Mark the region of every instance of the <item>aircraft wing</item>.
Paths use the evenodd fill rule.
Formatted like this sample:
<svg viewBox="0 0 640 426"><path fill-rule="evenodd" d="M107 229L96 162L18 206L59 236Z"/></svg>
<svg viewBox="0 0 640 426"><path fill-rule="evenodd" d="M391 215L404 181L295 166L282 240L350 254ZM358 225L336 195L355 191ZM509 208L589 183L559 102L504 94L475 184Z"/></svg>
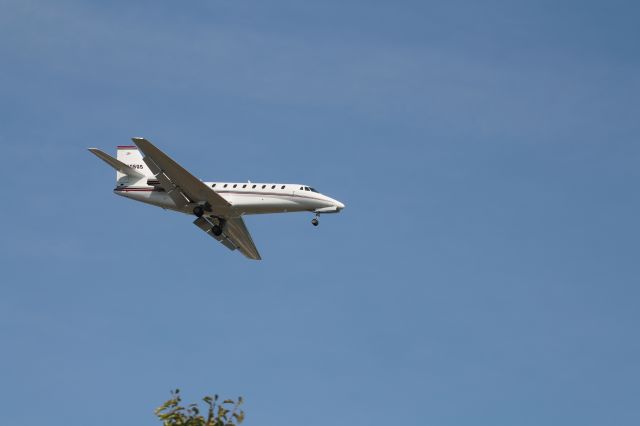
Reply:
<svg viewBox="0 0 640 426"><path fill-rule="evenodd" d="M167 193L179 207L183 207L190 203L208 202L213 210L217 215L224 216L227 214L231 204L201 181L190 173L176 162L146 139L142 138L132 138L133 141L144 155L143 160L156 177L163 188Z"/></svg>
<svg viewBox="0 0 640 426"><path fill-rule="evenodd" d="M193 223L209 235L219 241L224 245L231 250L238 250L248 258L261 261L261 257L242 218L239 217L226 219L222 234L218 236L214 235L211 231L213 224L204 217L199 217Z"/></svg>
<svg viewBox="0 0 640 426"><path fill-rule="evenodd" d="M225 234L232 240L237 247L246 257L257 260L262 259L243 220L241 217L227 219L223 232Z"/></svg>
<svg viewBox="0 0 640 426"><path fill-rule="evenodd" d="M144 155L143 160L158 180L161 186L180 208L192 203L208 203L214 213L218 216L225 218L222 234L217 236L210 231L214 224L203 216L195 220L194 224L231 250L238 250L247 257L251 259L260 260L260 255L241 217L229 217L230 203L160 150L147 140L143 138L131 138Z"/></svg>

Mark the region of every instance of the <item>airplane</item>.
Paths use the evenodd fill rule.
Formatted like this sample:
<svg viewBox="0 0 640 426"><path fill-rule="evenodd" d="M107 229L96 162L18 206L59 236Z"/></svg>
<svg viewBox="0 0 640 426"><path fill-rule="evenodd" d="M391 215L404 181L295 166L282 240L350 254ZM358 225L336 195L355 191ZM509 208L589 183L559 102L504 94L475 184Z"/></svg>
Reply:
<svg viewBox="0 0 640 426"><path fill-rule="evenodd" d="M255 214L301 212L305 211L316 213L311 223L318 227L320 214L338 213L345 208L344 204L319 192L312 187L300 184L241 182L243 183L204 182L194 176L149 141L140 137L131 138L135 145L117 146L117 154L115 158L96 148L87 149L116 170L116 184L114 194L159 207L197 216L193 223L199 228L231 250L237 250L250 259L261 260L261 257L241 216Z"/></svg>

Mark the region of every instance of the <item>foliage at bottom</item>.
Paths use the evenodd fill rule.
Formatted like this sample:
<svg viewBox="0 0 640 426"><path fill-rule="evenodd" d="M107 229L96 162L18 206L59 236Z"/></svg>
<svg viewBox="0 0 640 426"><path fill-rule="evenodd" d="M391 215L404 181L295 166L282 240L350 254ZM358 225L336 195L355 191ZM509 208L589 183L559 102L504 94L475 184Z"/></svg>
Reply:
<svg viewBox="0 0 640 426"><path fill-rule="evenodd" d="M203 400L206 404L206 415L201 414L200 407L196 404L190 404L186 406L181 405L180 389L171 392L172 398L167 401L155 410L156 416L162 421L164 426L236 426L243 422L244 418L244 413L240 408L243 402L243 398L239 396L237 400L229 399L219 402L218 395L204 397Z"/></svg>

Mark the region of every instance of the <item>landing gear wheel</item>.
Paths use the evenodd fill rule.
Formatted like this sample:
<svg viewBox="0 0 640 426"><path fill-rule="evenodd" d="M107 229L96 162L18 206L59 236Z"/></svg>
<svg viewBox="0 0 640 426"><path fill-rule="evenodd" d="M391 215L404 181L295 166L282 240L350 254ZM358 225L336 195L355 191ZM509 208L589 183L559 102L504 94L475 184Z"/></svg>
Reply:
<svg viewBox="0 0 640 426"><path fill-rule="evenodd" d="M319 225L319 221L318 218L313 218L311 222L313 226L317 226Z"/></svg>
<svg viewBox="0 0 640 426"><path fill-rule="evenodd" d="M194 215L198 217L202 217L204 213L204 208L201 206L195 206L193 210Z"/></svg>
<svg viewBox="0 0 640 426"><path fill-rule="evenodd" d="M218 225L214 225L211 229L211 233L216 236L220 236L222 233L222 228Z"/></svg>

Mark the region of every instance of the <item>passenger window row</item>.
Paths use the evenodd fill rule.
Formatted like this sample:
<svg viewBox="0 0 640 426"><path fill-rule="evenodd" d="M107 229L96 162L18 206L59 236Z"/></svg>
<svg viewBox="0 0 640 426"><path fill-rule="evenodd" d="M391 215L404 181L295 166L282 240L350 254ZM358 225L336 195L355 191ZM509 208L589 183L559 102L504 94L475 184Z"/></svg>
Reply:
<svg viewBox="0 0 640 426"><path fill-rule="evenodd" d="M286 187L286 185L283 185L279 188L283 191ZM254 190L257 186L258 185L254 184L250 187ZM213 183L210 187L215 188L217 184L217 183ZM243 183L242 188L247 188L248 184L244 184ZM262 189L264 189L268 186L266 184L261 186ZM233 184L232 188L237 188L238 184ZM276 189L276 185L272 185L270 189ZM221 187L226 188L227 188L229 184L225 184Z"/></svg>

